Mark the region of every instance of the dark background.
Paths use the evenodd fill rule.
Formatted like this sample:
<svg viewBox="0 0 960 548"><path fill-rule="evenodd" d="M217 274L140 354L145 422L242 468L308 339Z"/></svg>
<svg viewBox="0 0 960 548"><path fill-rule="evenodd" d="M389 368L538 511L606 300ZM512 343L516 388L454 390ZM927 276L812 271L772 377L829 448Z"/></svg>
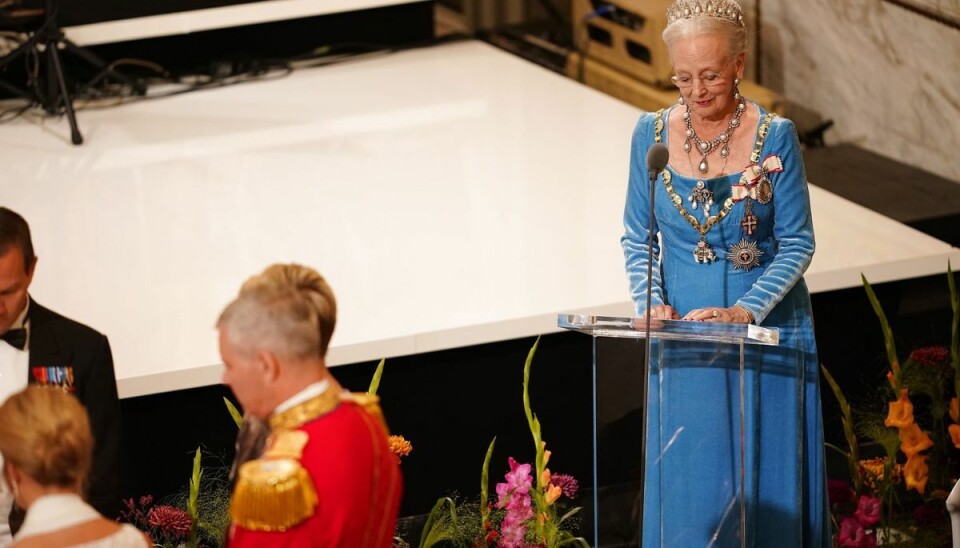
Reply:
<svg viewBox="0 0 960 548"><path fill-rule="evenodd" d="M535 338L525 338L473 347L388 359L379 388L383 410L393 433L403 435L414 444L414 452L403 460L404 492L401 515L408 516L427 513L439 497L455 494L474 501L479 495L480 471L487 446L496 435L497 442L490 469L491 488L506 473L508 455L522 462L533 460L534 448L522 408L522 365ZM122 400L124 496L152 495L160 497L186 489L196 447L203 446L205 467L231 462L236 429L221 398L231 396L224 386L214 386ZM567 332L543 336L531 370L531 405L543 424L543 438L553 453L549 468L556 473L572 473L587 490L591 484L592 388L592 338L578 333ZM871 397L883 384L887 366L881 330L862 287L813 295L813 303L820 358L852 401ZM888 315L903 357L914 347L949 343L950 312L946 274L919 279L875 285L875 290ZM334 375L351 391L366 391L377 363L369 362L332 368ZM824 381L821 385L827 441L844 445L838 405ZM846 461L827 451L829 474L841 478L846 474Z"/></svg>

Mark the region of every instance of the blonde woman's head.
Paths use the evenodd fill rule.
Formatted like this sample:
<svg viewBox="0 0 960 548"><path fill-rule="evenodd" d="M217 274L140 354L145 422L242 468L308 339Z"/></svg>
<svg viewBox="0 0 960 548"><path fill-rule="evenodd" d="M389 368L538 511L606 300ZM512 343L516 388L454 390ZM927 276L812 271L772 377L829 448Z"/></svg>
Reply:
<svg viewBox="0 0 960 548"><path fill-rule="evenodd" d="M14 466L41 486L80 489L90 468L93 441L87 412L75 397L57 388L32 386L10 397L0 408L0 450L5 462Z"/></svg>

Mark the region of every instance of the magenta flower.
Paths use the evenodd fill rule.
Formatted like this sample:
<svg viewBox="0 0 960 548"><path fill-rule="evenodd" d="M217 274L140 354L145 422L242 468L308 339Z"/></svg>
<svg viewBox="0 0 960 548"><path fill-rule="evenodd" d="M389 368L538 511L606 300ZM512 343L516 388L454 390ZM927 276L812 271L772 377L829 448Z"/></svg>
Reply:
<svg viewBox="0 0 960 548"><path fill-rule="evenodd" d="M881 502L880 498L872 497L865 495L861 495L858 504L858 508L854 515L856 519L864 528L875 524L879 522L881 509Z"/></svg>
<svg viewBox="0 0 960 548"><path fill-rule="evenodd" d="M563 495L570 499L576 499L579 489L579 482L572 475L564 474L552 474L550 482L562 490Z"/></svg>
<svg viewBox="0 0 960 548"><path fill-rule="evenodd" d="M173 506L155 506L149 511L148 516L149 524L160 531L163 536L169 538L180 538L189 535L192 525L192 521L189 515L184 511L174 507Z"/></svg>
<svg viewBox="0 0 960 548"><path fill-rule="evenodd" d="M916 349L910 354L909 359L924 365L933 366L944 363L949 359L949 350L943 346L930 346Z"/></svg>
<svg viewBox="0 0 960 548"><path fill-rule="evenodd" d="M842 519L840 525L840 529L837 540L838 546L846 548L876 548L876 537L872 534L868 534L857 519L848 516Z"/></svg>
<svg viewBox="0 0 960 548"><path fill-rule="evenodd" d="M845 504L853 500L854 493L849 484L845 481L839 480L828 479L827 484L829 501L831 505L840 505Z"/></svg>
<svg viewBox="0 0 960 548"><path fill-rule="evenodd" d="M506 509L506 513L500 526L500 536L498 540L498 545L504 548L522 548L526 530L526 522L535 516L529 492L532 486L531 464L519 464L511 457L507 460L511 470L505 475L506 483L497 483L496 488L498 499L497 508Z"/></svg>

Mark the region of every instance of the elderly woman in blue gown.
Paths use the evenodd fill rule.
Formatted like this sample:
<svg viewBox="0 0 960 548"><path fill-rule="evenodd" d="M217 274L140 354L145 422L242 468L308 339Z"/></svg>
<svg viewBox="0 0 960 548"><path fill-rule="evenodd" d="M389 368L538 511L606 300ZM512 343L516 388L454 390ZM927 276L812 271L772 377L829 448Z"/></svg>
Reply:
<svg viewBox="0 0 960 548"><path fill-rule="evenodd" d="M666 342L655 355L650 381L643 546L697 547L735 545L791 547L830 545L817 358L809 294L802 276L810 263L815 247L807 184L794 123L768 112L739 93L738 85L744 73L746 34L741 7L732 0L677 0L668 10L668 24L663 33L674 69L679 102L663 110L642 115L633 134L622 243L636 315L662 319L755 324L779 329L779 347L747 346L743 392L741 396L739 350L718 351L716 346L669 348ZM650 200L646 152L655 142L668 146L670 162L655 181L655 222L649 226ZM652 279L647 279L648 238L654 232ZM648 287L653 297L650 311L645 310ZM741 397L745 416L742 429L740 419Z"/></svg>

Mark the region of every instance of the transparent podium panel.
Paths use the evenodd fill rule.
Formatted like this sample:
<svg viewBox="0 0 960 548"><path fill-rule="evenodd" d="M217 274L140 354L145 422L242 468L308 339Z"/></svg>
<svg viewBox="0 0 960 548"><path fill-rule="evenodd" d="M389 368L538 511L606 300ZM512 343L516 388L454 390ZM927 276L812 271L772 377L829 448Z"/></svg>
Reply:
<svg viewBox="0 0 960 548"><path fill-rule="evenodd" d="M778 344L778 331L749 325L706 322L651 321L649 369L645 365L646 346L645 321L627 318L560 315L558 326L591 335L594 340L594 413L592 507L584 517L585 537L592 533L594 546L693 547L721 547L750 546L751 495L756 481L753 459L760 441L756 433L758 380L749 355Z"/></svg>

